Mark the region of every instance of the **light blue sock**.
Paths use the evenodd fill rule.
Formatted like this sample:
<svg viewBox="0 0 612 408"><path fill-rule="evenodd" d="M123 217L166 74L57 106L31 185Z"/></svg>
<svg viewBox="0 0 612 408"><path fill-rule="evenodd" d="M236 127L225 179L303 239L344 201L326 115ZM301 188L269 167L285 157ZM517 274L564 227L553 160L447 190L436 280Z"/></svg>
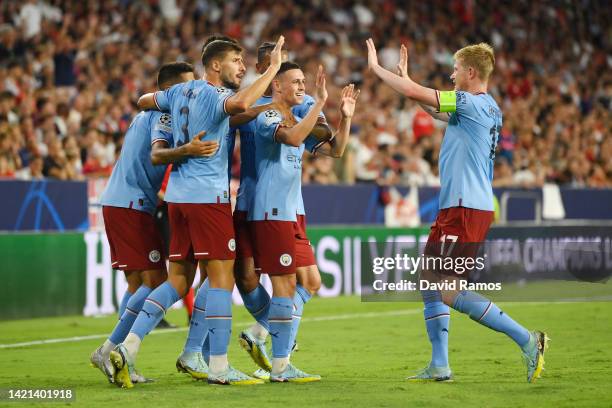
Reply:
<svg viewBox="0 0 612 408"><path fill-rule="evenodd" d="M210 339L208 335L208 330L205 335L205 339L202 348L202 354L206 364L209 364L210 358Z"/></svg>
<svg viewBox="0 0 612 408"><path fill-rule="evenodd" d="M284 358L289 356L291 348L290 342L292 327L292 320L293 302L291 298L279 297L272 297L270 305L269 316L270 335L272 339L272 350L274 358Z"/></svg>
<svg viewBox="0 0 612 408"><path fill-rule="evenodd" d="M203 356L206 363L209 364L210 352L210 343L208 333L208 324L205 317L206 315L204 312L204 319L199 323L202 331L203 331L203 337L204 338L200 339L201 343L201 352ZM201 303L203 306L204 311L206 305L209 287L209 281L207 277L204 282L198 290L198 296L202 297ZM194 305L194 314L195 312L195 303Z"/></svg>
<svg viewBox="0 0 612 408"><path fill-rule="evenodd" d="M232 315L231 302L231 292L227 290L218 288L209 288L206 303L206 319L208 327L208 334L210 345L210 355L214 356L227 354L227 351L231 334Z"/></svg>
<svg viewBox="0 0 612 408"><path fill-rule="evenodd" d="M154 289L146 299L130 332L139 336L141 340L161 321L167 309L180 299L178 294L173 286L168 281Z"/></svg>
<svg viewBox="0 0 612 408"><path fill-rule="evenodd" d="M198 290L195 298L193 311L190 322L190 326L188 336L184 348L184 352L201 352L203 347L204 339L207 333L208 329L205 310L206 305L208 288L209 288L208 280L207 278Z"/></svg>
<svg viewBox="0 0 612 408"><path fill-rule="evenodd" d="M248 293L240 292L242 298L245 306L249 312L258 323L267 330L269 331L268 315L270 304L270 296L263 286L260 283L254 290Z"/></svg>
<svg viewBox="0 0 612 408"><path fill-rule="evenodd" d="M119 305L118 313L118 317L120 320L125 311L127 305L132 295L128 290L126 290Z"/></svg>
<svg viewBox="0 0 612 408"><path fill-rule="evenodd" d="M426 328L430 342L432 346L432 351L430 367L448 367L448 341L450 317L450 308L442 302L440 291L434 290L425 290L420 293L422 293L424 304L424 316Z"/></svg>
<svg viewBox="0 0 612 408"><path fill-rule="evenodd" d="M461 291L455 299L453 306L454 309L469 315L469 317L483 325L496 331L505 333L510 337L521 347L525 346L528 342L530 338L529 332L497 307L493 302L475 292L467 291Z"/></svg>
<svg viewBox="0 0 612 408"><path fill-rule="evenodd" d="M153 290L144 284L143 283L129 299L124 312L109 338L112 343L117 344L123 342L135 321L147 297Z"/></svg>
<svg viewBox="0 0 612 408"><path fill-rule="evenodd" d="M304 306L312 297L308 290L299 284L296 284L296 291L293 300L292 327L291 332L291 336L289 342L290 349L293 348L297 335L301 321L302 316L303 312Z"/></svg>

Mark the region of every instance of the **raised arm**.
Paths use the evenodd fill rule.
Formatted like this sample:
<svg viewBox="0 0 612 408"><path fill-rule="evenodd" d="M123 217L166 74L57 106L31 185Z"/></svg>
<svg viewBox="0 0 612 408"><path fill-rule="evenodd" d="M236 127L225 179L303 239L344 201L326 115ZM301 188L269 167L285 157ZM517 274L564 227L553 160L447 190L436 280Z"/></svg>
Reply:
<svg viewBox="0 0 612 408"><path fill-rule="evenodd" d="M338 131L336 133L329 143L322 146L316 152L336 158L340 158L343 155L349 139L351 122L354 112L357 99L359 95L360 91L355 89L353 83L343 88L342 93L340 111L341 109L341 119Z"/></svg>
<svg viewBox="0 0 612 408"><path fill-rule="evenodd" d="M208 157L215 154L219 146L217 141L204 141L200 140L205 136L206 131L201 131L188 143L175 148L169 148L167 140L159 140L155 141L152 147L151 160L154 165L174 163L189 157Z"/></svg>
<svg viewBox="0 0 612 408"><path fill-rule="evenodd" d="M398 71L398 75L403 78L409 78L408 71L408 51L405 45L402 44L400 48L400 60L397 66ZM450 113L446 112L439 112L432 107L422 103L419 103L422 109L435 119L446 122L448 122L450 117Z"/></svg>
<svg viewBox="0 0 612 408"><path fill-rule="evenodd" d="M370 37L366 42L368 50L368 65L371 71L373 72L388 85L400 93L420 103L439 109L438 91L418 84L411 79L406 72L406 77L402 77L391 72L379 65L375 46L373 41Z"/></svg>
<svg viewBox="0 0 612 408"><path fill-rule="evenodd" d="M276 75L282 62L281 53L285 38L281 35L270 55L270 65L260 77L249 86L230 97L225 103L225 111L231 115L245 112L250 107L263 95Z"/></svg>
<svg viewBox="0 0 612 408"><path fill-rule="evenodd" d="M297 147L299 147L310 133L313 129L317 122L320 114L325 104L328 94L327 95L325 75L322 66L319 67L316 79L316 86L315 103L307 114L299 123L294 126L289 128L285 127L279 127L276 133L275 137L278 142Z"/></svg>

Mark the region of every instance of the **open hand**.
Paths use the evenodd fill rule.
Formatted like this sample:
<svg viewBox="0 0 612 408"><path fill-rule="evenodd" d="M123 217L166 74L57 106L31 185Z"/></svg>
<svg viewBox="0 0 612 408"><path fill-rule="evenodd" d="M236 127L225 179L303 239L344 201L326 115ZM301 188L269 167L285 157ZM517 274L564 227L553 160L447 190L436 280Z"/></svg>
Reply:
<svg viewBox="0 0 612 408"><path fill-rule="evenodd" d="M189 155L199 157L209 157L215 154L218 149L219 145L218 141L203 141L202 138L206 136L206 131L201 131L185 146Z"/></svg>
<svg viewBox="0 0 612 408"><path fill-rule="evenodd" d="M275 46L271 52L270 57L270 65L278 69L281 66L282 62L282 48L284 44L285 38L284 40L284 36L281 35L277 41Z"/></svg>
<svg viewBox="0 0 612 408"><path fill-rule="evenodd" d="M319 66L316 78L316 90L315 97L319 103L320 102L325 103L328 96L328 93L326 87L326 79L324 71L322 65Z"/></svg>
<svg viewBox="0 0 612 408"><path fill-rule="evenodd" d="M367 47L368 51L368 66L370 70L372 70L379 65L377 56L377 52L373 41L370 37L366 42Z"/></svg>
<svg viewBox="0 0 612 408"><path fill-rule="evenodd" d="M341 100L340 109L343 117L347 118L351 118L354 113L357 100L361 90L355 89L354 84L349 85L344 87L341 93Z"/></svg>
<svg viewBox="0 0 612 408"><path fill-rule="evenodd" d="M398 71L398 75L405 78L408 77L408 52L406 47L403 43L400 48L400 58L399 62L397 66Z"/></svg>

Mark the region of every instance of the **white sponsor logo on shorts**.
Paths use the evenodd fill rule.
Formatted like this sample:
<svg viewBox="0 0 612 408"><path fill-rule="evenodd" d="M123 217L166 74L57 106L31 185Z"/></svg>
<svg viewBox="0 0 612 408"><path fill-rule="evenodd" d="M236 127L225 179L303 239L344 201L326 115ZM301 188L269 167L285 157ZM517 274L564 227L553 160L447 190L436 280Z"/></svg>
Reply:
<svg viewBox="0 0 612 408"><path fill-rule="evenodd" d="M160 251L156 250L152 250L149 254L149 260L154 263L156 263L160 261L161 257Z"/></svg>
<svg viewBox="0 0 612 408"><path fill-rule="evenodd" d="M288 254L284 254L280 256L280 263L281 265L286 267L292 264L292 257Z"/></svg>
<svg viewBox="0 0 612 408"><path fill-rule="evenodd" d="M233 238L228 241L228 247L230 251L234 252L236 248L236 243L234 238Z"/></svg>

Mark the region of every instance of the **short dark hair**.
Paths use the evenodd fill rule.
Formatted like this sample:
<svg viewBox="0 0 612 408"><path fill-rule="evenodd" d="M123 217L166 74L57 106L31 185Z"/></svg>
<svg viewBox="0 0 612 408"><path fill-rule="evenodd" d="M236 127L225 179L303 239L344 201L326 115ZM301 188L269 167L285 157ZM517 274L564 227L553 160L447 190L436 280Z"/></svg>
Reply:
<svg viewBox="0 0 612 408"><path fill-rule="evenodd" d="M238 44L237 40L231 37L219 34L215 34L208 37L203 45L201 50L202 54L204 53L205 49L208 45L214 41L225 41L233 43Z"/></svg>
<svg viewBox="0 0 612 408"><path fill-rule="evenodd" d="M264 43L260 44L257 50L257 61L258 63L262 63L265 56L272 51L276 44L272 42L262 42Z"/></svg>
<svg viewBox="0 0 612 408"><path fill-rule="evenodd" d="M240 53L244 50L237 43L223 40L214 40L204 47L202 55L202 63L205 68L209 66L213 59L218 58L224 57L226 53L233 51Z"/></svg>
<svg viewBox="0 0 612 408"><path fill-rule="evenodd" d="M157 84L160 89L165 85L172 83L179 82L179 78L181 74L186 73L193 73L194 67L190 64L186 62L174 62L163 64L158 73L157 80Z"/></svg>
<svg viewBox="0 0 612 408"><path fill-rule="evenodd" d="M301 68L297 63L289 61L287 61L282 63L277 73L277 75L279 75L287 71L295 69L301 69Z"/></svg>

